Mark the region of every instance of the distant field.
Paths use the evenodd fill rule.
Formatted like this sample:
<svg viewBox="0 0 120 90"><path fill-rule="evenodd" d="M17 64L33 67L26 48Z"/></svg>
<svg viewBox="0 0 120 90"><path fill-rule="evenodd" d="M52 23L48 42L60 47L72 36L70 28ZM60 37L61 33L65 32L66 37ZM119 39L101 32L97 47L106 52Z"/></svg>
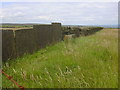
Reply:
<svg viewBox="0 0 120 90"><path fill-rule="evenodd" d="M118 30L116 29L103 29L103 30L89 36L76 38L77 39L72 39L67 41L63 41L51 46L49 46L37 52L32 55L26 55L21 58L19 58L15 60L8 61L8 62L3 64L3 70L9 75L13 77L13 79L17 81L18 83L26 88L117 88L118 84ZM2 80L3 89L4 88L13 88L18 87L15 85L3 75Z"/></svg>
<svg viewBox="0 0 120 90"><path fill-rule="evenodd" d="M27 25L23 24L4 24L0 26L0 28L26 28L33 27L33 25L29 25L25 24Z"/></svg>
<svg viewBox="0 0 120 90"><path fill-rule="evenodd" d="M29 29L33 28L33 25L29 25L21 24L4 24L0 26L0 30L12 30L25 29Z"/></svg>

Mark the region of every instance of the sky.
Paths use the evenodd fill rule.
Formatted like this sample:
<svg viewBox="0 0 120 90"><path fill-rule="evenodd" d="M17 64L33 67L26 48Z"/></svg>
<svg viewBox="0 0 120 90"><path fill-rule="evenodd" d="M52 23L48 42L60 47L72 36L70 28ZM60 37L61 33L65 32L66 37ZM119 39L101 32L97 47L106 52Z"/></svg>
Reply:
<svg viewBox="0 0 120 90"><path fill-rule="evenodd" d="M2 21L4 23L34 23L47 24L53 22L61 22L62 24L69 25L94 25L98 24L96 25L118 24L118 4L117 0L116 1L110 0L106 0L106 3L105 0L101 0L101 2L100 2L93 0L93 2L91 2L87 0L83 2L81 1L74 1L70 0L69 2L65 1L67 2L61 1L63 2L57 1L56 2L53 0L50 2L42 2L44 1L39 2L36 0L36 3L34 0L34 2L30 0L25 2L21 0L22 1L8 0L2 2L2 7L0 7L0 21Z"/></svg>

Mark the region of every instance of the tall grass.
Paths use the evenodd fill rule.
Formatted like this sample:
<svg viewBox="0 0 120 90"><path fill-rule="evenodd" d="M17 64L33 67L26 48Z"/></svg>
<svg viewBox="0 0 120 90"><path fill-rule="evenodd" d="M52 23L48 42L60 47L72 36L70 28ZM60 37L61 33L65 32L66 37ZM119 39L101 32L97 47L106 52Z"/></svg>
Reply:
<svg viewBox="0 0 120 90"><path fill-rule="evenodd" d="M41 50L37 52L32 55L27 55L21 58L16 59L18 60L14 60L8 61L9 62L3 64L3 70L8 74L13 77L13 79L17 81L18 83L26 88L117 88L118 84L118 34L118 30L109 29L105 29L93 35L85 37L75 38L77 39L72 39L66 42L63 41L58 43L55 45L46 47L46 48ZM15 85L3 75L3 79L2 84L4 88L13 88L18 87Z"/></svg>

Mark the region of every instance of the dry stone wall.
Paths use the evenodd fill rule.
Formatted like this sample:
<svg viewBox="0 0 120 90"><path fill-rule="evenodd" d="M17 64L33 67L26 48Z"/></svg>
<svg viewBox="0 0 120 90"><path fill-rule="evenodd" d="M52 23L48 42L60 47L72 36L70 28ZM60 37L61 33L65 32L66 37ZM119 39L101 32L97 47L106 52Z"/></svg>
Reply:
<svg viewBox="0 0 120 90"><path fill-rule="evenodd" d="M14 39L14 35L12 30L3 30L2 33L2 60L5 60L3 61L10 59L11 58L15 58L16 57L15 44Z"/></svg>
<svg viewBox="0 0 120 90"><path fill-rule="evenodd" d="M34 25L33 27L35 31L36 35L36 42L38 46L38 48L42 48L47 46L45 45L49 45L52 41L52 34L51 36L52 32L52 25L45 25L47 26L43 25Z"/></svg>
<svg viewBox="0 0 120 90"><path fill-rule="evenodd" d="M2 30L2 60L5 61L10 59L14 59L18 57L23 56L25 54L31 53L30 54L38 50L47 46L48 45L53 44L62 40L63 40L64 36L67 35L71 34L75 36L76 37L78 37L84 35L88 35L96 32L97 31L101 30L103 28L94 28L96 27L91 28L87 28L65 27L63 28L61 25L61 23L53 23L49 25L33 25L33 29L27 29L11 30Z"/></svg>
<svg viewBox="0 0 120 90"><path fill-rule="evenodd" d="M62 38L63 39L65 35L75 34L75 37L84 36L90 35L96 33L96 32L101 30L102 29L104 28L100 27L92 27L82 26L84 27L78 26L72 26L74 27L70 26L72 27L68 26L64 26L63 28L62 26L62 35L63 33Z"/></svg>
<svg viewBox="0 0 120 90"><path fill-rule="evenodd" d="M28 53L32 53L37 50L37 43L36 42L35 31L32 29L27 30L29 29L21 29L23 30L18 30L14 31L15 35L15 44L17 55L17 57L21 56Z"/></svg>
<svg viewBox="0 0 120 90"><path fill-rule="evenodd" d="M46 47L46 46L57 42L61 40L62 33L60 32L62 31L61 28L61 24L59 23L53 23L50 25L35 25L34 24L33 29L27 29L11 30L2 30L2 37L3 35L2 44L2 60L5 61L9 59L13 59L24 55L25 54L32 53L42 48Z"/></svg>

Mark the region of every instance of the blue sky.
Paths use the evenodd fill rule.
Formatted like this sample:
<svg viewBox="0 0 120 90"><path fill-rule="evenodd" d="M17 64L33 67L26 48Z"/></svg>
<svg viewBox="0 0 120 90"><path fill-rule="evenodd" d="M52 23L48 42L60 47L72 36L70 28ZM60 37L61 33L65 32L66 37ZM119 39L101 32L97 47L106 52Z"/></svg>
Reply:
<svg viewBox="0 0 120 90"><path fill-rule="evenodd" d="M108 24L118 24L118 3L116 2L4 2L3 1L2 6L0 9L0 21L2 18L2 22L5 23L45 23L45 24L53 22L60 22L63 24L71 25L92 24L92 25L97 24L103 24L101 25Z"/></svg>

